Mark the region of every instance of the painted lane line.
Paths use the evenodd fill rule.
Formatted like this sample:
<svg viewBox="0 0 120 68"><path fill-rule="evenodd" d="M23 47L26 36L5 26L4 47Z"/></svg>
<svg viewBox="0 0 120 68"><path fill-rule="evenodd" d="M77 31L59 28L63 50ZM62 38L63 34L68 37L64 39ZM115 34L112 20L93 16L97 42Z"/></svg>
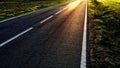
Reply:
<svg viewBox="0 0 120 68"><path fill-rule="evenodd" d="M33 27L31 27L26 30L22 32L11 38L4 42L0 44L0 48L1 47L5 45L15 39L19 37L24 34L33 29ZM42 23L53 17L54 16L49 16L49 17L39 23Z"/></svg>
<svg viewBox="0 0 120 68"><path fill-rule="evenodd" d="M66 7L61 10L63 11L67 9L68 8Z"/></svg>
<svg viewBox="0 0 120 68"><path fill-rule="evenodd" d="M54 14L58 14L62 12L64 10L61 10L57 12Z"/></svg>
<svg viewBox="0 0 120 68"><path fill-rule="evenodd" d="M36 11L30 12L23 14L13 17L0 21L0 23L1 23L11 20L21 17L27 15L40 11L38 10Z"/></svg>
<svg viewBox="0 0 120 68"><path fill-rule="evenodd" d="M65 7L63 10L67 9L69 7Z"/></svg>
<svg viewBox="0 0 120 68"><path fill-rule="evenodd" d="M34 13L41 11L45 11L47 9L51 9L61 5L63 4L58 4L60 5L54 6L50 6L52 7L45 8L35 11L30 12L23 14L13 17L0 21L0 24L7 21L15 19L20 17ZM64 4L66 3L62 3Z"/></svg>
<svg viewBox="0 0 120 68"><path fill-rule="evenodd" d="M66 9L68 8L66 7L61 10L55 13L55 14L59 14L60 13Z"/></svg>
<svg viewBox="0 0 120 68"><path fill-rule="evenodd" d="M31 27L26 30L22 32L11 38L4 42L0 44L0 48L1 47L12 41L17 38L24 34L33 29L33 27Z"/></svg>
<svg viewBox="0 0 120 68"><path fill-rule="evenodd" d="M53 17L53 16L54 15L50 16L39 23L41 23L41 24Z"/></svg>
<svg viewBox="0 0 120 68"><path fill-rule="evenodd" d="M82 47L81 58L81 62L80 66L81 64L80 68L86 68L86 64L87 66L86 61L86 56L87 52L86 54L87 49L86 51L87 47L87 0L86 0L86 4L85 15L84 25L83 38Z"/></svg>

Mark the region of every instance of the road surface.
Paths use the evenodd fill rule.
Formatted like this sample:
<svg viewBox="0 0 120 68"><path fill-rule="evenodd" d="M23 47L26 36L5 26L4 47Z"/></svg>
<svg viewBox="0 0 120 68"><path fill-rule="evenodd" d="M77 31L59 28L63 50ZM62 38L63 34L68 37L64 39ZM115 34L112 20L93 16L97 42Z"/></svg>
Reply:
<svg viewBox="0 0 120 68"><path fill-rule="evenodd" d="M80 68L81 55L82 45L83 34L84 26L85 10L86 4L85 0L79 0L69 3L62 4L55 6L47 8L28 14L8 20L0 22L0 68Z"/></svg>

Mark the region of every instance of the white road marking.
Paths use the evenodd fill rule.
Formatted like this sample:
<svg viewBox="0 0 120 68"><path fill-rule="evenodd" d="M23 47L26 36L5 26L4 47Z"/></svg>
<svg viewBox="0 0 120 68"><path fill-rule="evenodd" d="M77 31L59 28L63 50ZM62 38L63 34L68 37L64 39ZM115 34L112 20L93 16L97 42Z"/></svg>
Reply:
<svg viewBox="0 0 120 68"><path fill-rule="evenodd" d="M68 8L66 7L61 10L55 13L55 14L59 14L60 13L66 9Z"/></svg>
<svg viewBox="0 0 120 68"><path fill-rule="evenodd" d="M4 42L0 44L0 48L1 47L5 45L15 39L19 37L24 34L33 29L33 27L31 27L26 30L22 32L11 38ZM49 19L53 17L53 16L54 15L50 16L39 23L43 23Z"/></svg>
<svg viewBox="0 0 120 68"><path fill-rule="evenodd" d="M0 44L0 48L1 47L5 45L15 39L19 37L24 34L33 29L33 27L31 27L26 30L22 32L11 38L4 42Z"/></svg>
<svg viewBox="0 0 120 68"><path fill-rule="evenodd" d="M23 14L13 17L0 21L0 23L1 23L14 19L27 15L40 11L38 10L36 11L30 12Z"/></svg>
<svg viewBox="0 0 120 68"><path fill-rule="evenodd" d="M26 30L22 32L11 38L4 42L0 44L0 48L1 47L5 45L15 39L19 37L24 34L33 29L33 27L31 27ZM53 17L53 16L54 15L50 16L39 23L43 23L49 19ZM7 20L6 19L6 21L7 21Z"/></svg>
<svg viewBox="0 0 120 68"><path fill-rule="evenodd" d="M64 10L61 10L57 12L54 14L58 14L62 12Z"/></svg>
<svg viewBox="0 0 120 68"><path fill-rule="evenodd" d="M39 23L43 23L53 17L53 16L54 15L50 16Z"/></svg>
<svg viewBox="0 0 120 68"><path fill-rule="evenodd" d="M63 10L67 9L69 7L65 7Z"/></svg>
<svg viewBox="0 0 120 68"><path fill-rule="evenodd" d="M87 52L86 54L87 41L87 0L86 0L86 4L85 15L84 28L83 37L82 48L81 59L81 63L80 66L81 64L80 68L86 68L86 56Z"/></svg>
<svg viewBox="0 0 120 68"><path fill-rule="evenodd" d="M14 17L9 18L1 21L0 21L0 23L3 23L3 22L9 21L9 20L16 19L17 18L37 12L41 10L41 11L49 8L52 8L52 7L44 8L44 9L41 9L36 11L28 12L29 13L22 14ZM53 6L54 7L54 6Z"/></svg>
<svg viewBox="0 0 120 68"><path fill-rule="evenodd" d="M31 27L26 30L22 32L11 38L4 42L0 44L0 48L1 47L5 45L15 39L19 37L24 34L33 29L33 27ZM29 14L36 12L38 11L33 11L35 12L32 12L24 14L14 17L1 21L0 22L0 23L13 19L23 16ZM41 23L41 24L53 17L53 15L50 16L39 23ZM57 12L56 14L58 14L64 10L68 8L67 7Z"/></svg>

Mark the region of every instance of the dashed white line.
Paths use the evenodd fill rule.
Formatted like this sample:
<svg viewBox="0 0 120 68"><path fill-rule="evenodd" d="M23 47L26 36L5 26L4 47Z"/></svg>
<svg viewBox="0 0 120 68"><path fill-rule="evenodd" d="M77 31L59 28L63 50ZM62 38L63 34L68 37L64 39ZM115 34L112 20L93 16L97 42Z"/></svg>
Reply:
<svg viewBox="0 0 120 68"><path fill-rule="evenodd" d="M50 16L39 23L43 23L53 17L53 16L54 15Z"/></svg>
<svg viewBox="0 0 120 68"><path fill-rule="evenodd" d="M12 41L17 38L24 34L33 29L33 27L31 27L26 30L22 32L11 38L4 42L0 44L0 48L1 47ZM53 16L54 15L50 16L39 23L43 23L49 19L53 17Z"/></svg>
<svg viewBox="0 0 120 68"><path fill-rule="evenodd" d="M87 0L86 0L86 4L85 15L84 28L83 37L82 48L81 57L81 61L80 68L86 68L86 53L87 55L86 51L87 47L86 49L87 45L87 36L86 38L87 34Z"/></svg>
<svg viewBox="0 0 120 68"><path fill-rule="evenodd" d="M65 7L63 10L67 9L69 7Z"/></svg>
<svg viewBox="0 0 120 68"><path fill-rule="evenodd" d="M1 47L5 45L15 39L19 37L24 34L33 29L33 27L31 27L26 30L22 32L11 38L4 42L0 44L0 48Z"/></svg>
<svg viewBox="0 0 120 68"><path fill-rule="evenodd" d="M57 12L54 14L58 14L62 12L64 10L61 10Z"/></svg>
<svg viewBox="0 0 120 68"><path fill-rule="evenodd" d="M17 38L24 34L33 29L33 27L31 27L26 30L22 32L11 38L4 42L0 44L0 48L1 47L12 41ZM27 14L25 14L11 18L1 21L0 22L0 23L3 22L13 19L19 17L29 14L31 13L25 13ZM39 23L41 24L53 17L53 15L50 16ZM68 8L67 7L61 10L54 14L58 14L64 10ZM32 13L34 12L30 12Z"/></svg>
<svg viewBox="0 0 120 68"><path fill-rule="evenodd" d="M59 14L60 13L66 9L67 9L67 7L63 9L55 13L55 14Z"/></svg>

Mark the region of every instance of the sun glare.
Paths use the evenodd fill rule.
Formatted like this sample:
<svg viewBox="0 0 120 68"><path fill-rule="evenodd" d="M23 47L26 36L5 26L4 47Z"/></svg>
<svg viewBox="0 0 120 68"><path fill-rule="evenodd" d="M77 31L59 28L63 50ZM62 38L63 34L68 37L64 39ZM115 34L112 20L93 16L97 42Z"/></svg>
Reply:
<svg viewBox="0 0 120 68"><path fill-rule="evenodd" d="M70 9L74 9L79 5L82 0L75 0L75 1L69 4L68 7Z"/></svg>

